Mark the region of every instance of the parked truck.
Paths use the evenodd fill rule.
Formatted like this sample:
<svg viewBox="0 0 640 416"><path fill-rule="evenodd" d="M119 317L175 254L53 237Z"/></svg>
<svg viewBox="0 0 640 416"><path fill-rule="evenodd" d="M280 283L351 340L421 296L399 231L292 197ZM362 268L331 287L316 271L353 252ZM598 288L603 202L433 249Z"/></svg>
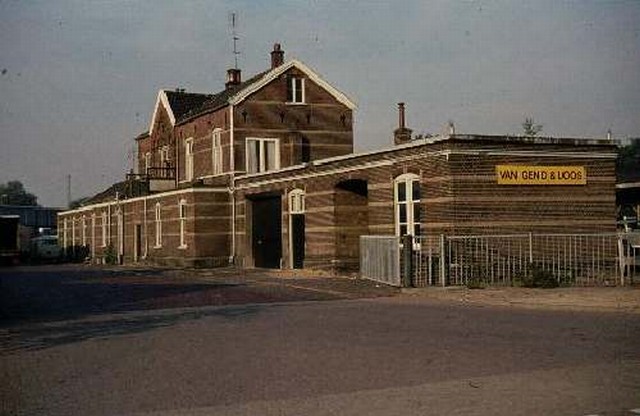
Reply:
<svg viewBox="0 0 640 416"><path fill-rule="evenodd" d="M20 217L17 215L0 215L0 265L11 265L15 264L19 261L20 253L20 248L19 227Z"/></svg>

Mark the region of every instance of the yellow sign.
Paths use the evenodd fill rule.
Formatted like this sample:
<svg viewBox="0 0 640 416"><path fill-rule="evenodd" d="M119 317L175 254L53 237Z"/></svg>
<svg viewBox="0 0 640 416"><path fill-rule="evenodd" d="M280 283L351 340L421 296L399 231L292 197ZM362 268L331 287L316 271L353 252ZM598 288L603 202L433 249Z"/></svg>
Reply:
<svg viewBox="0 0 640 416"><path fill-rule="evenodd" d="M587 176L585 166L537 166L515 165L496 165L496 176L498 185L586 185L587 181Z"/></svg>

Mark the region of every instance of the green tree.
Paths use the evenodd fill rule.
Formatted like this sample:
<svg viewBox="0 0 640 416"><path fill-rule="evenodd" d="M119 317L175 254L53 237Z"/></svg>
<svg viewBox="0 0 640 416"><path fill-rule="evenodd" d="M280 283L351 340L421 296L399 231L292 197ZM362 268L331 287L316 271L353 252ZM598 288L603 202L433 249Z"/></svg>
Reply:
<svg viewBox="0 0 640 416"><path fill-rule="evenodd" d="M640 180L640 138L632 141L630 145L624 146L619 149L617 161L616 172L618 181L622 182L626 182Z"/></svg>
<svg viewBox="0 0 640 416"><path fill-rule="evenodd" d="M30 206L37 205L37 196L26 191L23 185L20 181L10 181L5 184L0 184L0 204L11 205L26 205Z"/></svg>
<svg viewBox="0 0 640 416"><path fill-rule="evenodd" d="M539 124L535 124L534 118L530 117L525 117L525 121L522 124L524 135L529 137L533 137L537 135L538 133L542 131L543 126Z"/></svg>

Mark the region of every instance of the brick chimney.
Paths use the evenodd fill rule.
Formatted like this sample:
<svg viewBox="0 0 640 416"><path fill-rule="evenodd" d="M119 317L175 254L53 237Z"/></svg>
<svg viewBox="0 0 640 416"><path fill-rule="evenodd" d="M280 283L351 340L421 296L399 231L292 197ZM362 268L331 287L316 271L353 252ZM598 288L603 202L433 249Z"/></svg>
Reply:
<svg viewBox="0 0 640 416"><path fill-rule="evenodd" d="M394 132L394 144L396 145L406 143L411 141L411 137L412 129L406 128L405 119L405 104L401 102L402 103L398 103L399 119L399 124L398 128Z"/></svg>
<svg viewBox="0 0 640 416"><path fill-rule="evenodd" d="M231 68L227 70L227 80L225 84L226 89L234 88L234 87L238 86L241 82L241 70L236 68Z"/></svg>
<svg viewBox="0 0 640 416"><path fill-rule="evenodd" d="M271 69L273 69L283 64L284 62L284 52L281 48L281 46L279 43L275 43L271 52Z"/></svg>

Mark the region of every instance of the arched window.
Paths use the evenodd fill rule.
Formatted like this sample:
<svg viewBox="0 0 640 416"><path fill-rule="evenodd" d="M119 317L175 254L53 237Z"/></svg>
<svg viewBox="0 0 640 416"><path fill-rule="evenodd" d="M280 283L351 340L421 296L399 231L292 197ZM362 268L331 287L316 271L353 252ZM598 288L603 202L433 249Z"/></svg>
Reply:
<svg viewBox="0 0 640 416"><path fill-rule="evenodd" d="M421 220L420 193L420 180L418 176L414 174L405 174L396 178L394 182L395 227L396 235L401 236L408 235L419 236L421 232L420 226Z"/></svg>
<svg viewBox="0 0 640 416"><path fill-rule="evenodd" d="M304 190L300 189L295 189L289 192L289 210L290 214L303 214L305 210L305 194Z"/></svg>
<svg viewBox="0 0 640 416"><path fill-rule="evenodd" d="M158 201L155 206L155 247L158 248L162 246L162 228L161 209L161 205Z"/></svg>

